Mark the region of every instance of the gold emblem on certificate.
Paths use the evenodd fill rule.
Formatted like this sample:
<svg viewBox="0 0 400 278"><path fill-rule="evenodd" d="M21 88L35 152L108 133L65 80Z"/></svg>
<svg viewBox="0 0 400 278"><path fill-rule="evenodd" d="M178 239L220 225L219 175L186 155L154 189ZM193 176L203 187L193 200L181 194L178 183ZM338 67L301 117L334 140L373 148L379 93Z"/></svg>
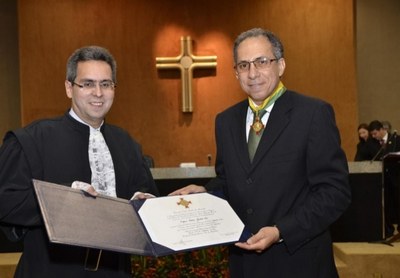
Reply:
<svg viewBox="0 0 400 278"><path fill-rule="evenodd" d="M181 205L185 207L185 208L189 208L189 205L193 202L185 200L184 198L180 198L180 201L176 203L178 204L176 205Z"/></svg>

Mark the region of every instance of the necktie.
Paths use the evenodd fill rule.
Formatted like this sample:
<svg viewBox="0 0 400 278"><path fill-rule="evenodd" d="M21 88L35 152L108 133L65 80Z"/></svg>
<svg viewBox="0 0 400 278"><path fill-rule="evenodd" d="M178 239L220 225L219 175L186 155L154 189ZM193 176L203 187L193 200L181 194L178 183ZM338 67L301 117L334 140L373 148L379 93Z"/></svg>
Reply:
<svg viewBox="0 0 400 278"><path fill-rule="evenodd" d="M253 111L254 115L253 123L251 127L250 128L248 140L248 144L249 156L251 162L252 162L258 146L260 140L264 130L264 126L261 121L262 117L264 116L267 111L264 109L260 111Z"/></svg>
<svg viewBox="0 0 400 278"><path fill-rule="evenodd" d="M111 155L107 145L102 134L100 130L96 130L91 127L90 132L88 153L89 155L89 161L92 174L91 184L95 188L98 193L110 196L116 197L115 180L115 176L114 167Z"/></svg>

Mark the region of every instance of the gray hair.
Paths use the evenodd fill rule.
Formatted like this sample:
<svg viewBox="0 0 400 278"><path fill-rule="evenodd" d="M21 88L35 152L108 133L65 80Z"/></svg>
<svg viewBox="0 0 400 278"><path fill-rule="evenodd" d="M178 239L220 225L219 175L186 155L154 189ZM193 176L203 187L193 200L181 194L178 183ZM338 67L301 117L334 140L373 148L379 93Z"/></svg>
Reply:
<svg viewBox="0 0 400 278"><path fill-rule="evenodd" d="M71 82L75 82L74 81L77 75L77 66L79 62L95 60L93 61L103 61L110 65L112 72L112 81L116 84L116 72L117 68L116 61L108 50L102 47L96 46L87 46L78 49L70 56L67 62L67 66L66 79Z"/></svg>
<svg viewBox="0 0 400 278"><path fill-rule="evenodd" d="M235 40L233 49L234 61L236 64L237 60L237 49L240 44L247 38L263 36L264 37L270 42L273 48L274 55L276 59L279 59L284 57L284 50L283 45L278 37L273 33L271 31L265 30L261 28L254 28L240 34Z"/></svg>

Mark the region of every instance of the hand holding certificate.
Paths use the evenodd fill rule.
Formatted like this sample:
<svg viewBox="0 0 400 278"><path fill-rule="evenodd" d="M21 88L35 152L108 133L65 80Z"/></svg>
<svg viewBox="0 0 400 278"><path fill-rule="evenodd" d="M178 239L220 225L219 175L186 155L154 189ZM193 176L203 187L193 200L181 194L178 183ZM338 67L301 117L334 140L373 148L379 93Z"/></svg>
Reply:
<svg viewBox="0 0 400 278"><path fill-rule="evenodd" d="M93 197L88 197L78 189L38 180L33 180L34 186L50 241L54 243L73 245L95 249L106 250L142 255L162 256L174 253L178 251L204 248L208 246L238 242L244 230L243 224L226 200L207 193L162 197L143 200L128 200L100 195Z"/></svg>

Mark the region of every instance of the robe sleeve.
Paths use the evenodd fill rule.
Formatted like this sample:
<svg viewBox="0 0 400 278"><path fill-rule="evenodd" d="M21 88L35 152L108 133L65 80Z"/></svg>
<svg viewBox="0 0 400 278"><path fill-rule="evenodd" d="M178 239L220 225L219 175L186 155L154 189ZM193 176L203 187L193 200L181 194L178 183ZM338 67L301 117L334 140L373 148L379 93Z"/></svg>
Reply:
<svg viewBox="0 0 400 278"><path fill-rule="evenodd" d="M42 225L41 215L39 206L37 202L33 187L31 170L25 154L20 144L15 136L8 136L4 142L0 149L0 223L4 225L9 225L27 227Z"/></svg>

